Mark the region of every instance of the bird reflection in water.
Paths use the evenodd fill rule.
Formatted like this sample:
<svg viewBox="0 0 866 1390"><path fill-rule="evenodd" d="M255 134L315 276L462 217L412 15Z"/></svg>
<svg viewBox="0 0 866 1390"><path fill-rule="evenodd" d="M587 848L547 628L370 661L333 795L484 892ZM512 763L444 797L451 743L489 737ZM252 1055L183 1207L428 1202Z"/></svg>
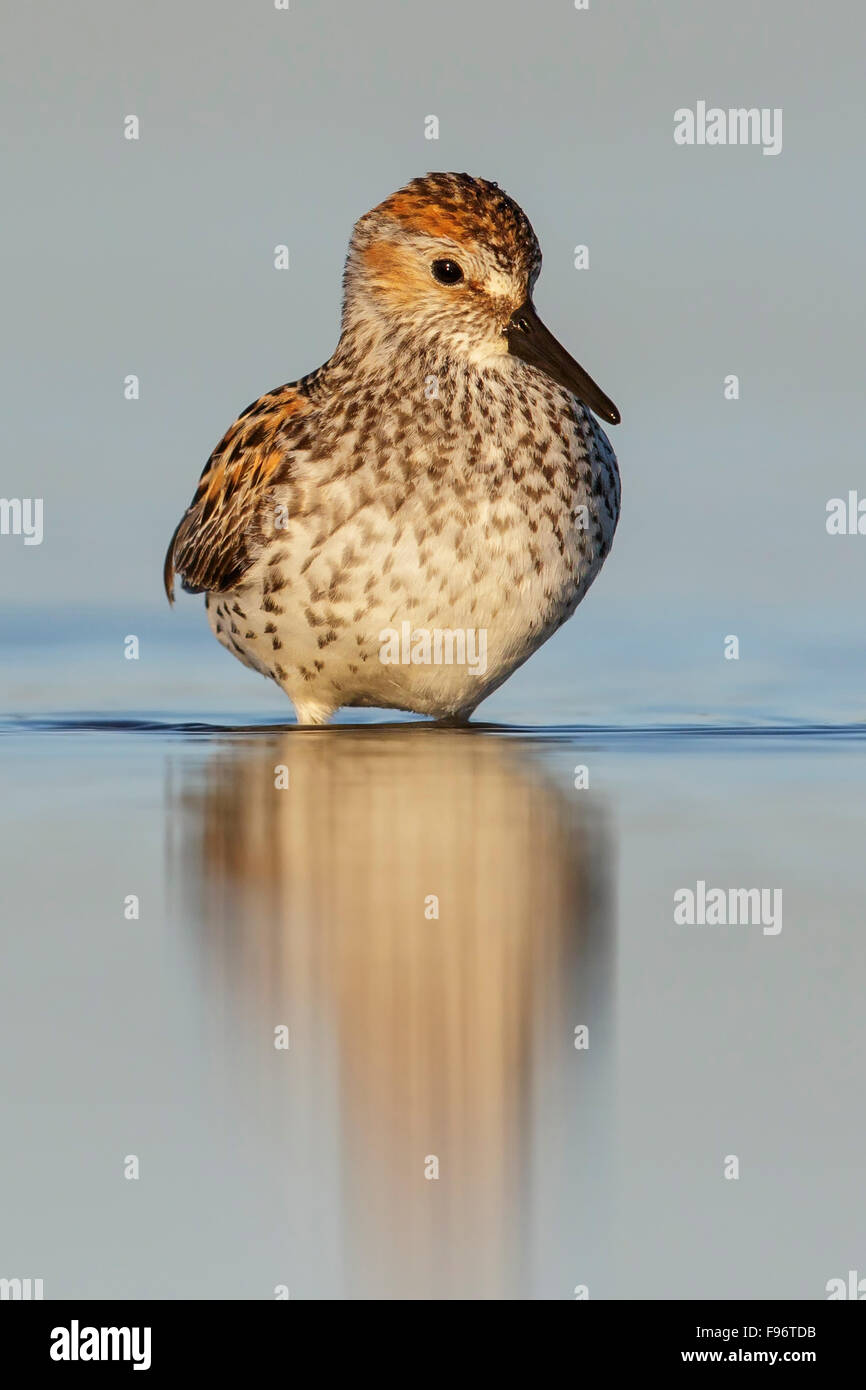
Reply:
<svg viewBox="0 0 866 1390"><path fill-rule="evenodd" d="M612 927L609 836L602 807L590 792L574 790L569 753L543 763L531 742L485 732L384 727L228 735L175 766L168 790L172 872L185 924L194 926L210 1048L221 1077L227 1127L257 1147L275 1224L285 1229L285 1276L293 1297L404 1298L574 1297L575 1286L605 1283L612 1106ZM289 1050L275 1048L275 1028L289 1027Z"/></svg>

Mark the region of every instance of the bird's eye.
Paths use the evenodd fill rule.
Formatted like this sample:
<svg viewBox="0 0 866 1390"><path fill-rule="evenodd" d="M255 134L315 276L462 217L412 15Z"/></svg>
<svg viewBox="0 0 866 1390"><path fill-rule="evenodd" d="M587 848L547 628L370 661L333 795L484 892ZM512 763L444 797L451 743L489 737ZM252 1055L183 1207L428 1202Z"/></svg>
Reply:
<svg viewBox="0 0 866 1390"><path fill-rule="evenodd" d="M449 259L440 259L433 262L431 268L434 278L439 282L446 285L453 285L459 283L463 278L463 271L459 264Z"/></svg>

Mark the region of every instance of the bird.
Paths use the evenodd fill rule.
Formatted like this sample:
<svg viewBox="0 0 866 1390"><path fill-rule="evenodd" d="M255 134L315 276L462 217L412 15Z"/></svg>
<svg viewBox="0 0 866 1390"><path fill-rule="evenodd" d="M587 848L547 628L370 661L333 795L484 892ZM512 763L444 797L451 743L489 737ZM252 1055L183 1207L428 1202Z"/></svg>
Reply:
<svg viewBox="0 0 866 1390"><path fill-rule="evenodd" d="M299 725L322 725L343 707L399 710L459 726L574 613L609 553L620 512L620 477L614 450L596 417L619 424L618 408L543 324L532 299L541 266L541 247L526 213L497 183L464 173L434 172L414 179L361 217L353 228L344 269L341 332L335 352L323 366L260 397L242 412L213 451L169 545L164 568L165 593L173 604L176 574L187 592L204 595L209 623L218 640L244 664L277 683L291 701Z"/></svg>

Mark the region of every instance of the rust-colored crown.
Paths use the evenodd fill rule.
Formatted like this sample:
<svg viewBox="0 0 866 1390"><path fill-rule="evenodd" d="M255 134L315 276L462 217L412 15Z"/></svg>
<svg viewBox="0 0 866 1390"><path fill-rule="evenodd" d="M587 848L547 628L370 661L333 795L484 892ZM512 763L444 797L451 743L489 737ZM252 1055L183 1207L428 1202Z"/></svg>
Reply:
<svg viewBox="0 0 866 1390"><path fill-rule="evenodd" d="M451 240L458 245L482 245L505 271L522 268L533 278L541 265L541 252L531 224L520 206L495 183L462 173L433 172L415 179L389 197L359 221L358 229L363 231L385 218L391 219L408 231Z"/></svg>

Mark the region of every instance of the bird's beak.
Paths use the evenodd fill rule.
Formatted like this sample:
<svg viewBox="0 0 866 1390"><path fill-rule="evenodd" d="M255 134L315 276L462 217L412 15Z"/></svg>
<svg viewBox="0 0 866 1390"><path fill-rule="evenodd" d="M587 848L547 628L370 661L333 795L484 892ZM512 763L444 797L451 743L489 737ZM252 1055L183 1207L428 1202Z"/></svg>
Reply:
<svg viewBox="0 0 866 1390"><path fill-rule="evenodd" d="M527 299L521 307L515 311L508 323L505 333L510 353L542 371L558 384L568 390L597 415L611 424L618 424L621 418L617 407L601 390L584 369L577 363L548 330L538 316L531 301Z"/></svg>

